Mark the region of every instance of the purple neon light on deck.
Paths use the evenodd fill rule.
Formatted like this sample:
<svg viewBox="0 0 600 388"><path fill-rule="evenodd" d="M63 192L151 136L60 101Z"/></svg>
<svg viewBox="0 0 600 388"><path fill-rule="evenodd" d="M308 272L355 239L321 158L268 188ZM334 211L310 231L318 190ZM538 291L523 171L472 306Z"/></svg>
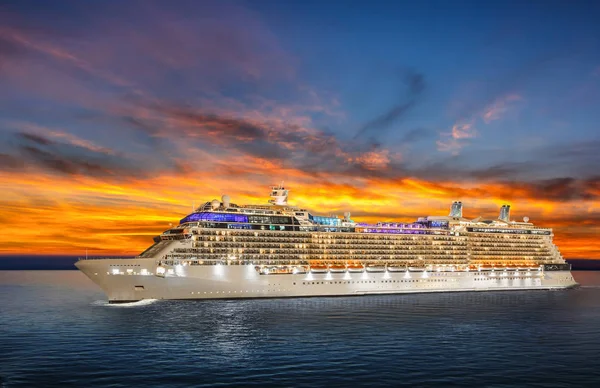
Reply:
<svg viewBox="0 0 600 388"><path fill-rule="evenodd" d="M233 222L248 223L248 216L239 214L219 213L203 212L193 213L180 220L180 224L191 222L207 221L212 222Z"/></svg>
<svg viewBox="0 0 600 388"><path fill-rule="evenodd" d="M362 231L365 233L371 233L394 234L428 234L429 232L425 230L403 229L397 229L377 228L366 228Z"/></svg>

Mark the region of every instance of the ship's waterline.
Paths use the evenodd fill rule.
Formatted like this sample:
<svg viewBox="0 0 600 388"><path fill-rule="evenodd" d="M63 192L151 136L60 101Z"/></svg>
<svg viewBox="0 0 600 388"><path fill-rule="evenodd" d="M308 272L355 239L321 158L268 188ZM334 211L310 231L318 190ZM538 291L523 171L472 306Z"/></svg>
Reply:
<svg viewBox="0 0 600 388"><path fill-rule="evenodd" d="M251 265L182 266L178 273L162 277L148 271L145 276L137 272L129 274L125 271L138 265L140 269L157 264L147 259L131 259L131 264L113 264L108 266L112 269L119 269L119 273L100 268L105 260L96 260L78 261L77 266L104 290L111 302L127 302L145 299L213 299L236 298L290 297L333 296L428 292L510 290L566 288L574 286L575 282L569 271L549 271L539 270L516 273L507 271L483 272L394 272L387 271L382 273L315 273L283 275L259 275Z"/></svg>
<svg viewBox="0 0 600 388"><path fill-rule="evenodd" d="M199 299L334 296L426 292L507 290L568 288L577 285L554 243L551 229L534 227L526 217L523 222L510 221L510 206L503 206L498 219L492 220L462 218L462 202L453 202L449 216L424 217L411 224L385 223L370 225L353 222L348 212L341 218L330 216L314 216L307 210L287 205L287 190L280 185L272 188L270 205L239 206L231 203L227 196L204 204L180 221L179 226L168 230L155 238L155 243L137 258L80 260L75 265L104 290L110 302L127 302L145 299Z"/></svg>

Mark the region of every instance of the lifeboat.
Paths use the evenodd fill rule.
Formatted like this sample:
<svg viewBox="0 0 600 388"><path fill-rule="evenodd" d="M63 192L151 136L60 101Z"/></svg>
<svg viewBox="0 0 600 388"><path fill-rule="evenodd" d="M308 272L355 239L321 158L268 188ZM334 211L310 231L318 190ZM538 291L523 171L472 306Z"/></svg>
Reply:
<svg viewBox="0 0 600 388"><path fill-rule="evenodd" d="M366 267L366 271L369 272L385 272L386 268L386 266L384 265L367 265Z"/></svg>
<svg viewBox="0 0 600 388"><path fill-rule="evenodd" d="M267 267L257 267L259 274L263 275L267 275L271 274L271 268Z"/></svg>
<svg viewBox="0 0 600 388"><path fill-rule="evenodd" d="M292 273L295 274L305 274L307 271L306 267L302 266L295 266L294 268L293 266Z"/></svg>
<svg viewBox="0 0 600 388"><path fill-rule="evenodd" d="M393 266L388 266L387 268L389 272L404 272L408 269L406 267L402 266L397 266L391 265Z"/></svg>
<svg viewBox="0 0 600 388"><path fill-rule="evenodd" d="M360 265L349 265L347 268L348 272L359 273L364 272L364 266Z"/></svg>
<svg viewBox="0 0 600 388"><path fill-rule="evenodd" d="M422 272L426 271L426 268L424 267L408 267L408 270L411 272Z"/></svg>
<svg viewBox="0 0 600 388"><path fill-rule="evenodd" d="M328 267L324 265L311 265L310 268L311 273L327 273L328 271Z"/></svg>
<svg viewBox="0 0 600 388"><path fill-rule="evenodd" d="M346 272L346 266L344 265L330 265L329 267L329 271L333 273L342 273Z"/></svg>

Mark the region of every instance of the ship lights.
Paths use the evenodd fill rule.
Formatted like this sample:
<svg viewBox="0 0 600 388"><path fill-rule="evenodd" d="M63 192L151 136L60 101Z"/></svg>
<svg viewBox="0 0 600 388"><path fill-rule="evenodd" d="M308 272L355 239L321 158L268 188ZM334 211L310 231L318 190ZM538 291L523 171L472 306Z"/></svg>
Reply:
<svg viewBox="0 0 600 388"><path fill-rule="evenodd" d="M159 275L164 275L166 271L166 269L164 267L160 266L158 266L156 270L156 273ZM141 270L144 271L146 270Z"/></svg>
<svg viewBox="0 0 600 388"><path fill-rule="evenodd" d="M114 275L118 275L120 274L120 270L117 268L113 268L112 270L112 274Z"/></svg>

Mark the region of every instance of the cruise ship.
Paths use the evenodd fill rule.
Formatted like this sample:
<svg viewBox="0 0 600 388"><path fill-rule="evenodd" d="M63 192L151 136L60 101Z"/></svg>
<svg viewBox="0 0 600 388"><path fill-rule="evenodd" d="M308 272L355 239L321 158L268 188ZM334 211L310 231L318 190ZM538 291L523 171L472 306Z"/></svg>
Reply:
<svg viewBox="0 0 600 388"><path fill-rule="evenodd" d="M203 204L181 220L178 225L155 237L153 245L134 258L112 258L80 259L74 264L105 292L110 303L139 301L145 299L209 299L337 296L462 291L565 289L576 286L571 270L554 243L552 229L534 226L526 216L520 221L510 220L510 205L502 205L497 219L480 218L470 219L464 217L462 201L453 202L448 216L427 216L410 223L383 222L372 224L354 222L347 211L343 216L317 215L305 209L287 204L289 191L283 185L271 186L270 200L262 205L236 205L227 195Z"/></svg>

